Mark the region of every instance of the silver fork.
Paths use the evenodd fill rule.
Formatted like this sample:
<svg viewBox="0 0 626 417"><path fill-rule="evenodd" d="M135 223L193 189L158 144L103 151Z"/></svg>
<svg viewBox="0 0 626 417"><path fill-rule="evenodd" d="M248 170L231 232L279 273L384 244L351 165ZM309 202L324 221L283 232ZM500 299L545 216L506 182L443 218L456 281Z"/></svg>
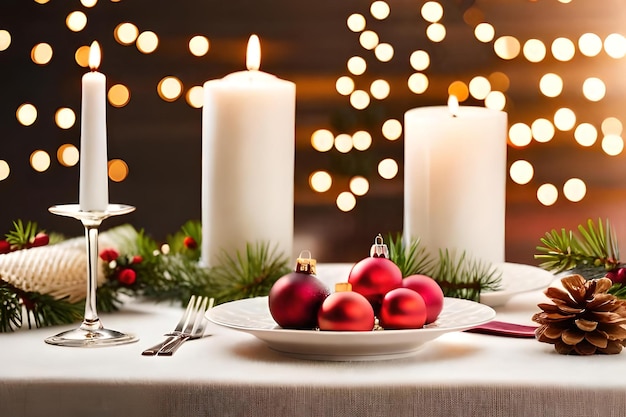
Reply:
<svg viewBox="0 0 626 417"><path fill-rule="evenodd" d="M168 336L164 341L147 349L142 352L142 355L147 356L153 356L157 354L163 347L170 343L174 341L175 337L181 334L185 325L187 324L195 310L195 295L191 295L190 299L186 309L184 313L173 331L164 335Z"/></svg>
<svg viewBox="0 0 626 417"><path fill-rule="evenodd" d="M213 298L209 299L201 297L198 297L194 311L186 324L185 329L174 338L175 339L167 344L157 352L157 355L162 356L172 356L181 345L188 340L196 339L203 336L207 322L208 321L205 316L206 311L212 307L214 302Z"/></svg>

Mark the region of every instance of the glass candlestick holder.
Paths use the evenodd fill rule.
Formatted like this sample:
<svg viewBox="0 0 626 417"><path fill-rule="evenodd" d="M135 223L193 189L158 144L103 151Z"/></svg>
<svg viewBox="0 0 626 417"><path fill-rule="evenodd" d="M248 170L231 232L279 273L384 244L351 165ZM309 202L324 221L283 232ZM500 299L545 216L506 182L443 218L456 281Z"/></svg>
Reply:
<svg viewBox="0 0 626 417"><path fill-rule="evenodd" d="M136 342L138 340L135 336L104 328L103 324L98 316L96 305L96 298L98 267L98 230L103 220L112 216L124 215L135 210L133 206L114 204L109 204L105 211L87 211L81 210L79 204L67 204L50 207L49 211L54 214L74 218L81 221L85 230L85 234L87 258L87 289L85 303L85 312L83 322L78 328L60 333L45 339L46 343L54 345L78 347L93 347L118 345Z"/></svg>

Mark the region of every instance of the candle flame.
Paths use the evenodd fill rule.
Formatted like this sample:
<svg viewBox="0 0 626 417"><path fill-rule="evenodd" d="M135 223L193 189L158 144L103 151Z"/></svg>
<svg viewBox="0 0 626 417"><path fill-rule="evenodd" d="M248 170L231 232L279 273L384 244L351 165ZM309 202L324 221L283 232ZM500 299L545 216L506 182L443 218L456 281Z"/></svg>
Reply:
<svg viewBox="0 0 626 417"><path fill-rule="evenodd" d="M101 52L100 47L97 41L93 41L90 47L88 62L89 66L92 71L96 71L98 68L100 64L101 58Z"/></svg>
<svg viewBox="0 0 626 417"><path fill-rule="evenodd" d="M250 36L247 47L246 65L248 70L259 70L260 66L261 52L260 47L260 43L259 39L257 35L254 34Z"/></svg>
<svg viewBox="0 0 626 417"><path fill-rule="evenodd" d="M457 97L454 95L450 95L448 101L448 108L450 112L453 117L457 117L459 112L459 103Z"/></svg>

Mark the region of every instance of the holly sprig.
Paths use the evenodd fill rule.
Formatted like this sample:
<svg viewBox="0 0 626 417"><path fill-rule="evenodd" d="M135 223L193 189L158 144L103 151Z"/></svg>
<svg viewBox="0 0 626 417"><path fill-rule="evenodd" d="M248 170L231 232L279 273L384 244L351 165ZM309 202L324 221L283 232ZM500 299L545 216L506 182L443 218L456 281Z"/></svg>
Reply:
<svg viewBox="0 0 626 417"><path fill-rule="evenodd" d="M472 258L467 252L463 251L459 254L444 248L438 252L438 257L431 256L424 246L422 246L419 239L413 240L406 244L401 235L388 236L390 259L400 268L403 278L417 273L429 276L439 283L445 296L466 299L479 302L481 292L498 290L501 285L502 273L490 263Z"/></svg>

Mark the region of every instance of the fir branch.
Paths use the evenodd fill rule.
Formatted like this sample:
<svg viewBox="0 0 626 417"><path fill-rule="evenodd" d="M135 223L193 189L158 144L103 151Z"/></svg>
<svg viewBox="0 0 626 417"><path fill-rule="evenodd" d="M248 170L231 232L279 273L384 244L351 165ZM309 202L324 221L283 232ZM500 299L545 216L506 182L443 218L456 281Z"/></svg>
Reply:
<svg viewBox="0 0 626 417"><path fill-rule="evenodd" d="M84 309L84 302L75 303L71 303L63 299L57 299L47 294L43 294L35 292L26 292L22 297L26 312L27 321L29 330L33 325L37 328L61 324L69 324L82 320Z"/></svg>
<svg viewBox="0 0 626 417"><path fill-rule="evenodd" d="M5 236L8 243L11 244L14 249L19 249L27 247L30 243L40 231L38 230L38 226L36 222L28 222L24 223L21 219L17 219L19 220L13 222L13 230L9 231Z"/></svg>
<svg viewBox="0 0 626 417"><path fill-rule="evenodd" d="M395 238L389 234L387 240L389 243L389 251L390 259L399 267L402 272L402 276L405 277L416 274L431 275L434 265L434 261L431 256L427 253L426 248L420 245L420 239L412 240L407 247L400 233Z"/></svg>
<svg viewBox="0 0 626 417"><path fill-rule="evenodd" d="M3 308L0 308L0 332L10 332L21 327L22 323L22 308L20 300L14 287L4 281L0 281L0 304Z"/></svg>

